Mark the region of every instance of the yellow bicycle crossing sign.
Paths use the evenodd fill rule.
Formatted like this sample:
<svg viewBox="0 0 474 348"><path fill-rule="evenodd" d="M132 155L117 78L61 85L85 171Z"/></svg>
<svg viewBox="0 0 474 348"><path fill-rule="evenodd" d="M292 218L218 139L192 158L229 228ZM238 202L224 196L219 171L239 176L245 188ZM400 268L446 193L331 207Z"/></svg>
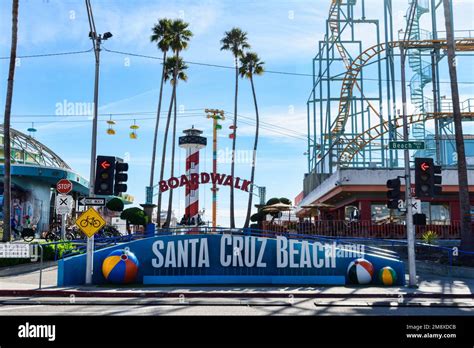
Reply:
<svg viewBox="0 0 474 348"><path fill-rule="evenodd" d="M106 221L102 217L95 209L91 207L86 211L77 219L75 223L86 236L90 238L106 225Z"/></svg>

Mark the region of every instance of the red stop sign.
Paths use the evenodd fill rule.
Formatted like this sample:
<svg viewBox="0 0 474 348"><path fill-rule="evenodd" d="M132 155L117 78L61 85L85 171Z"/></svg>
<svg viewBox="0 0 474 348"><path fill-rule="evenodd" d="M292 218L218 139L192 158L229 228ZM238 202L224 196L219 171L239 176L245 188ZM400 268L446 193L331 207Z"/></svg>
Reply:
<svg viewBox="0 0 474 348"><path fill-rule="evenodd" d="M69 180L65 179L61 179L57 184L56 187L57 191L62 194L66 194L70 192L72 189L72 184Z"/></svg>

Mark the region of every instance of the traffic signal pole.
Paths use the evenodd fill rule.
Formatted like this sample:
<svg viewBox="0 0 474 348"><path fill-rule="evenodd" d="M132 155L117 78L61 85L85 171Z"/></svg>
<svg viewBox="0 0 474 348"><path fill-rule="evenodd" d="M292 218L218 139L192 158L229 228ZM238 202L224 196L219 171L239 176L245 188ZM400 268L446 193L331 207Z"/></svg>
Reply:
<svg viewBox="0 0 474 348"><path fill-rule="evenodd" d="M409 286L413 287L417 286L416 274L415 251L415 232L413 222L413 220L411 186L411 180L410 163L409 150L405 148L404 153L405 177L405 195L406 217L407 242L408 254L409 280ZM402 106L403 128L403 135L404 141L408 141L409 139L406 101L407 103L406 88L405 63L405 49L402 44L400 47L401 71Z"/></svg>

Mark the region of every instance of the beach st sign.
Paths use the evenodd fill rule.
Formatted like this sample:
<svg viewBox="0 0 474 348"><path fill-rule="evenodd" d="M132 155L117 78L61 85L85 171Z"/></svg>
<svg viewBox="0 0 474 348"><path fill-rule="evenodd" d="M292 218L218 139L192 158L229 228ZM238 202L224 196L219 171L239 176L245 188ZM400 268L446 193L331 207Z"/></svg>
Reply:
<svg viewBox="0 0 474 348"><path fill-rule="evenodd" d="M228 186L247 192L249 191L249 188L252 182L248 180L242 179L239 177L234 178L233 176L225 174L215 173L211 173L201 172L200 174L196 173L193 173L189 175L181 175L181 177L172 177L169 179L160 181L159 186L160 192L163 192L185 186L192 190L196 190L200 184L205 184L209 183L217 185Z"/></svg>

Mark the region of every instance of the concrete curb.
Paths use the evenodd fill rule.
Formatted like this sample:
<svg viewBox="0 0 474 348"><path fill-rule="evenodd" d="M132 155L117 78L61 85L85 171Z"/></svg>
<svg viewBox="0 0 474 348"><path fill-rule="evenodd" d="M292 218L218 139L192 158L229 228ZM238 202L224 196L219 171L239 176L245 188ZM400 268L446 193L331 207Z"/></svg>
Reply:
<svg viewBox="0 0 474 348"><path fill-rule="evenodd" d="M361 293L357 294L351 293L328 293L306 292L213 292L194 292L196 293L182 292L131 291L125 292L92 290L0 290L0 297L84 297L107 298L179 298L183 296L187 298L287 298L291 297L298 298L398 298L402 296L406 298L455 298L474 299L474 294L454 294L434 293L412 292L405 292L401 291L392 293Z"/></svg>

